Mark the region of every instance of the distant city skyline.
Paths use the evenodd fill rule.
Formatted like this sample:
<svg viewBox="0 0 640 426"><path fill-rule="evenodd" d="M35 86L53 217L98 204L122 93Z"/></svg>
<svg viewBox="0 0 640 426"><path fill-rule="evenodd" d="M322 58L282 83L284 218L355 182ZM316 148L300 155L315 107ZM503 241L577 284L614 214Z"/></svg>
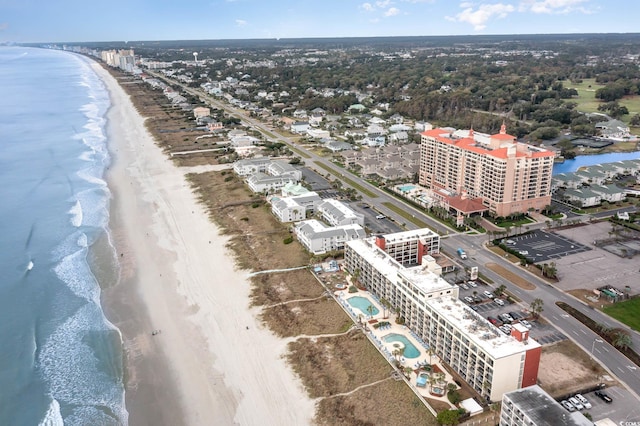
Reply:
<svg viewBox="0 0 640 426"><path fill-rule="evenodd" d="M0 0L0 42L76 42L166 40L341 37L412 36L503 34L610 33L639 32L632 17L640 13L640 1L574 0L486 0L453 2L449 0L326 0L322 2L273 0L193 0L185 3L145 0L116 0L86 3L78 0L60 0L53 2L37 2L33 0Z"/></svg>

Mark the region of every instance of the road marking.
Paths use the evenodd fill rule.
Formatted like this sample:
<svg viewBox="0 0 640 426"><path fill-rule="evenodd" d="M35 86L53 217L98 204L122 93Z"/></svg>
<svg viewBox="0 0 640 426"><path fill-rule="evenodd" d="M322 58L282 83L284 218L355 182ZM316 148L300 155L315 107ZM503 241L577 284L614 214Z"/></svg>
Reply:
<svg viewBox="0 0 640 426"><path fill-rule="evenodd" d="M586 335L587 333L585 330L581 329L580 331L584 334Z"/></svg>
<svg viewBox="0 0 640 426"><path fill-rule="evenodd" d="M637 368L637 367L630 365L628 365L627 368L631 370L636 370Z"/></svg>
<svg viewBox="0 0 640 426"><path fill-rule="evenodd" d="M566 318L567 318L571 315L567 314L561 314L561 317Z"/></svg>

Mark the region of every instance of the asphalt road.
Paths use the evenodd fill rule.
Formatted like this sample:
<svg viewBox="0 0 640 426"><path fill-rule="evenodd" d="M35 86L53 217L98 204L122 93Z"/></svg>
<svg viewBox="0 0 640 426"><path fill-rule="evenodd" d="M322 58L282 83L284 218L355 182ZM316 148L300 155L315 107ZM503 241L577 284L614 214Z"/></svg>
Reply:
<svg viewBox="0 0 640 426"><path fill-rule="evenodd" d="M523 306L527 307L535 298L540 298L544 304L543 316L557 329L578 344L595 358L621 382L627 385L640 402L640 376L638 368L612 346L598 338L596 334L556 306L557 301L565 302L597 321L611 327L620 325L604 314L577 301L570 296L532 275L527 276L529 281L536 285L536 289L529 291L522 289L484 267L488 263L496 263L519 275L527 274L518 266L496 256L491 252L483 248L483 243L488 239L487 235L472 235L457 233L439 222L432 219L422 211L409 205L404 205L405 211L409 211L441 235L441 248L453 258L458 247L465 248L469 257L465 262L461 262L465 267L478 266L483 274L493 280L496 286L504 284L510 293L522 300ZM305 165L324 175L330 173L319 165L324 164L337 172L333 177L339 179L347 172L330 161L296 144L290 139L259 120L249 117L245 111L235 108L200 91L170 80L173 85L180 85L184 90L237 117L249 125L261 131L271 141L276 134L276 140L284 143L305 154ZM390 203L397 205L402 202L355 175L347 174L350 179L378 196L372 197L362 194L362 202L369 204L372 208L398 223L406 223L406 229L417 229L417 226L387 208L383 203ZM627 327L622 326L631 332L635 348L640 348L640 335ZM601 214L612 215L611 211L592 215L600 218ZM169 80L161 75L149 71L158 78ZM349 187L348 183L343 181L344 187ZM538 223L538 228L547 225ZM582 220L589 220L585 214Z"/></svg>

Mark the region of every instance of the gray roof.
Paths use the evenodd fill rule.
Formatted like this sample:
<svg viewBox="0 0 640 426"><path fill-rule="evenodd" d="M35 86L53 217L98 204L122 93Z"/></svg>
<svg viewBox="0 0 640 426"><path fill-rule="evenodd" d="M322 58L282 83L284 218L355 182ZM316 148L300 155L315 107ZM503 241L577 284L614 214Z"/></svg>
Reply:
<svg viewBox="0 0 640 426"><path fill-rule="evenodd" d="M509 399L537 425L541 426L545 425L564 426L593 426L592 422L579 412L570 413L565 409L539 386L535 385L530 387L519 389L508 393L504 396Z"/></svg>

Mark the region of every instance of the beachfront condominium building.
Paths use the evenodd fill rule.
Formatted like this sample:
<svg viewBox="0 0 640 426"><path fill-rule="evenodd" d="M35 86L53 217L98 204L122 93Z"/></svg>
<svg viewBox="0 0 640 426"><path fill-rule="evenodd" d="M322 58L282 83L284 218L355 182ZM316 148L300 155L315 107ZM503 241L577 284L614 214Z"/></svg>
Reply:
<svg viewBox="0 0 640 426"><path fill-rule="evenodd" d="M331 251L344 250L346 241L361 239L367 235L365 231L359 224L351 224L336 226L327 226L321 222L314 219L298 222L294 229L295 234L299 242L310 252L316 255L326 253Z"/></svg>
<svg viewBox="0 0 640 426"><path fill-rule="evenodd" d="M479 199L488 211L497 216L507 216L534 210L540 210L551 203L551 179L555 153L551 151L516 141L514 136L507 134L504 123L499 133L494 135L479 134L471 130L462 134L451 129L436 128L421 133L421 158L419 178L420 184L432 190L434 194L450 198Z"/></svg>
<svg viewBox="0 0 640 426"><path fill-rule="evenodd" d="M506 335L458 299L458 287L447 282L440 276L440 269L430 254L439 252L439 236L428 229L372 237L346 242L344 267L366 288L380 298L384 298L395 308L407 327L411 329L459 376L470 384L479 394L491 401L499 401L504 393L536 383L541 350L541 346L529 338L527 329L516 324L510 336Z"/></svg>
<svg viewBox="0 0 640 426"><path fill-rule="evenodd" d="M515 425L532 426L546 426L550 425L559 426L593 426L593 422L589 420L580 412L574 412L570 413L564 408L546 392L536 384L528 387L505 393L502 398L501 411L499 422L499 426L511 426Z"/></svg>

